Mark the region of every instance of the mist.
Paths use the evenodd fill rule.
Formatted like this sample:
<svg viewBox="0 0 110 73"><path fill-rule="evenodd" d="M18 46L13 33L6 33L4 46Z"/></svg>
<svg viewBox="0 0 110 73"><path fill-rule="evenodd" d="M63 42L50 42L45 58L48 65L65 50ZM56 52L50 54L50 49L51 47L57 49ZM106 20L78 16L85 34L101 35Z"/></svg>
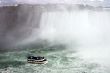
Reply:
<svg viewBox="0 0 110 73"><path fill-rule="evenodd" d="M34 37L36 37L37 38L39 25L40 15L41 17L40 9L38 12L37 7L36 5L35 7L31 6L20 5L18 6L8 6L0 7L0 34L1 32L0 39L0 48L3 49L7 49L16 48L16 47L21 45L21 43L23 44L24 39L25 41L28 40L26 41L30 40L28 38L32 36L31 41L32 39ZM37 35L35 36L34 36L33 35L34 32Z"/></svg>
<svg viewBox="0 0 110 73"><path fill-rule="evenodd" d="M100 65L108 66L109 68L110 62L109 64L110 59L109 55L110 55L110 30L110 13L109 9L107 9L99 7L95 7L87 5L87 6L82 5L78 4L74 5L49 5L27 5L23 4L25 5L19 5L15 7L13 6L5 7L1 7L0 10L0 48L3 49L9 50L12 49L18 49L22 46L25 46L26 48L33 44L36 45L39 43L43 43L44 41L48 41L48 43L53 45L58 44L63 44L67 46L66 50L74 50L76 51L78 56L83 59L88 61L92 61L102 64Z"/></svg>
<svg viewBox="0 0 110 73"><path fill-rule="evenodd" d="M60 11L47 11L42 14L41 23L40 22L42 32L41 35L42 38L47 39L52 43L54 42L61 43L68 45L68 49L70 49L77 50L79 55L83 58L86 59L97 62L103 64L110 65L109 60L110 62L110 56L109 58L110 52L110 45L109 47L110 41L110 28L109 30L110 24L109 26L110 20L110 11L106 10L97 10L91 9L93 10L87 9L83 9L77 8L70 11L68 10Z"/></svg>

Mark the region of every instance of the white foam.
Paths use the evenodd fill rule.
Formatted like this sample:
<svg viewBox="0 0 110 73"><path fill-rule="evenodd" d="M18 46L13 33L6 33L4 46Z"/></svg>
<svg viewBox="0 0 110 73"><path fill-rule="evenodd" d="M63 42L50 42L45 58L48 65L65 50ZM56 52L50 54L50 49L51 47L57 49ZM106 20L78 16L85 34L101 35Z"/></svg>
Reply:
<svg viewBox="0 0 110 73"><path fill-rule="evenodd" d="M77 50L79 54L83 59L88 60L88 59L94 61L94 62L98 62L103 65L110 65L109 60L110 62L110 56L109 58L110 52L110 37L110 24L109 26L110 20L109 21L110 17L109 18L110 13L107 11L100 11L79 10L75 10L70 12L69 11L59 12L47 12L43 13L41 21L41 27L42 31L41 36L42 38L47 39L51 42L57 42L55 41L62 43L71 44L70 46L74 48L72 49L76 49L74 47L74 43L77 43Z"/></svg>

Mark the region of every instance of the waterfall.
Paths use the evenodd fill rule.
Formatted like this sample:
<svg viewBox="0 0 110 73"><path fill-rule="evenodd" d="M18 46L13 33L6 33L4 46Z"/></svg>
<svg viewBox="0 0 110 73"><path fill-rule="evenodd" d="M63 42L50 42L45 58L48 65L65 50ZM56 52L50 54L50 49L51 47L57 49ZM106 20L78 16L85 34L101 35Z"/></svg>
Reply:
<svg viewBox="0 0 110 73"><path fill-rule="evenodd" d="M55 73L61 73L59 72L65 73L69 72L70 73L108 73L110 72L109 67L110 69L110 56L109 58L110 52L110 28L110 24L109 26L110 20L110 10L102 7L97 7L88 5L78 4L72 4L74 5L66 4L55 4L39 5L23 4L19 4L21 5L13 6L8 6L0 7L0 52L1 52L1 48L2 49L6 51L8 50L12 50L16 49L17 51L5 52L7 53L0 53L0 57L1 58L0 63L0 70L1 72L5 72L9 71L13 73L16 72L20 73L25 72L28 70L29 73L35 72L46 73L44 72ZM38 55L42 55L46 56L49 62L48 64L44 65L38 65L30 64L26 63L26 56L30 54L30 53L33 54ZM23 47L22 51L17 52L22 47L23 45ZM32 47L30 48L30 46L35 46L34 48ZM40 44L44 44L45 45L40 45ZM64 46L61 45L63 44Z"/></svg>
<svg viewBox="0 0 110 73"><path fill-rule="evenodd" d="M52 43L62 43L68 45L69 45L68 50L69 48L77 50L81 57L92 60L98 62L102 63L106 63L106 65L110 65L109 61L110 61L109 55L110 47L110 29L109 30L110 26L109 24L110 22L110 11L106 10L101 10L95 9L97 10L91 9L93 10L87 9L77 8L70 11L65 9L63 10L65 11L45 11L42 15L40 23L40 29L42 30L41 35L42 38L45 39L46 39ZM77 44L77 45L74 49L75 44Z"/></svg>

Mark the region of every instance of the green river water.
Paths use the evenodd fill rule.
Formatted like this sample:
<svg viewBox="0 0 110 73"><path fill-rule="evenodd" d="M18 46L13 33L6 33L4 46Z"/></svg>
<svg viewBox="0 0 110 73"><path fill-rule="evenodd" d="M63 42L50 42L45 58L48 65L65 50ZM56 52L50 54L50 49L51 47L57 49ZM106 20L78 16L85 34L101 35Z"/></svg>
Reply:
<svg viewBox="0 0 110 73"><path fill-rule="evenodd" d="M0 73L109 73L105 67L100 65L101 64L98 64L94 62L90 62L83 59L78 55L76 51L62 47L63 46L53 46L49 47L44 47L31 49L27 49L20 51L5 52L0 54ZM48 63L46 64L41 64L43 65L39 64L40 65L36 64L31 64L27 63L27 55L29 55L30 54L34 55L38 56L36 55L44 56L48 59Z"/></svg>

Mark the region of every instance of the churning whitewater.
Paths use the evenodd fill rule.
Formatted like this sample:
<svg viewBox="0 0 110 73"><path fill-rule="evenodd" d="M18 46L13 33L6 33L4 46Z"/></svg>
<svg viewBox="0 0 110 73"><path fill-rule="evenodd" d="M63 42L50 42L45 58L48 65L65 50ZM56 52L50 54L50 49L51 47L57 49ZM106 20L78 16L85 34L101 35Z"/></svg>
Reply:
<svg viewBox="0 0 110 73"><path fill-rule="evenodd" d="M7 29L6 31L6 35L11 37L6 37L5 42L1 42L1 43L6 45L8 43L13 42L7 47L4 47L7 49L4 51L9 50L13 50L10 48L17 48L17 51L0 52L0 72L3 73L110 73L110 62L109 64L110 59L109 55L110 55L110 28L110 24L109 26L110 20L110 11L103 8L97 7L78 5L80 4L77 5L22 5L18 6L18 10L17 15L15 10L15 14L18 20L14 22L15 25L11 31ZM48 63L44 65L31 64L27 63L27 56L30 55L39 55L44 56L48 59ZM27 46L27 45L31 44L32 46L31 47ZM22 49L17 46L23 46ZM14 39L10 38L14 36ZM16 36L19 35L18 39ZM8 14L7 17L9 16ZM23 25L18 25L21 24Z"/></svg>

